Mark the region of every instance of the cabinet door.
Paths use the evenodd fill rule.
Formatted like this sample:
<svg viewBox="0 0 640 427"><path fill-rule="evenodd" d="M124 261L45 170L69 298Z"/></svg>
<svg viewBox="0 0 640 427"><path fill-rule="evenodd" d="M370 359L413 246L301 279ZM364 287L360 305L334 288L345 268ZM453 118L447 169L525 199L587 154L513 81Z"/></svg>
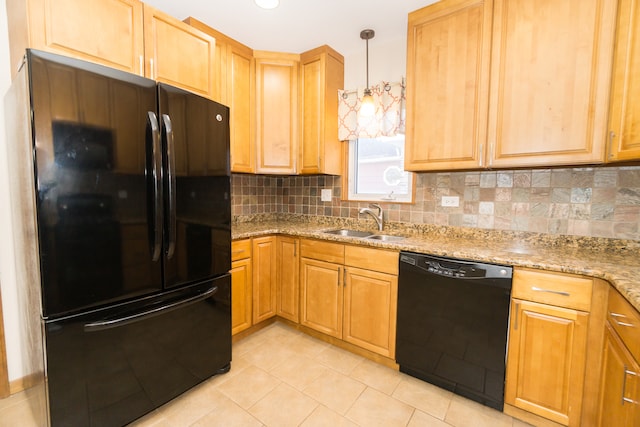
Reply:
<svg viewBox="0 0 640 427"><path fill-rule="evenodd" d="M98 63L122 70L143 75L142 62L144 53L143 30L143 6L139 0L97 0L89 1L67 0L9 0L6 5L11 17L20 3L28 23L28 46L21 46L20 58L24 53L24 48L31 47ZM10 23L10 27L18 26L25 21L17 20Z"/></svg>
<svg viewBox="0 0 640 427"><path fill-rule="evenodd" d="M227 64L226 95L226 103L230 108L230 133L231 155L231 171L249 173L255 172L255 153L254 149L255 117L255 103L254 99L255 89L255 69L251 49L231 43L227 48L226 60Z"/></svg>
<svg viewBox="0 0 640 427"><path fill-rule="evenodd" d="M606 427L608 426L629 427L640 425L640 411L638 407L640 403L640 382L637 377L640 373L640 368L620 339L609 325L607 325L605 335L605 346L603 356L602 378L598 426Z"/></svg>
<svg viewBox="0 0 640 427"><path fill-rule="evenodd" d="M494 34L492 48L491 88L488 138L491 144L489 166L511 167L518 166L539 166L603 162L607 132L607 110L610 84L616 2L608 0L539 0L535 2L506 0L496 0L494 6Z"/></svg>
<svg viewBox="0 0 640 427"><path fill-rule="evenodd" d="M343 340L390 358L395 358L396 319L397 301L397 276L350 267L346 267L345 278Z"/></svg>
<svg viewBox="0 0 640 427"><path fill-rule="evenodd" d="M256 324L260 322L276 315L276 236L272 236L253 239L252 247L253 267L253 323Z"/></svg>
<svg viewBox="0 0 640 427"><path fill-rule="evenodd" d="M299 239L277 236L277 315L297 323L299 323Z"/></svg>
<svg viewBox="0 0 640 427"><path fill-rule="evenodd" d="M486 140L492 2L479 0L446 0L409 14L408 30L407 99L405 170L430 170L479 167L483 165L483 152Z"/></svg>
<svg viewBox="0 0 640 427"><path fill-rule="evenodd" d="M638 77L640 70L640 2L636 0L621 0L619 6L612 86L612 95L609 127L610 135L609 161L640 159L640 81Z"/></svg>
<svg viewBox="0 0 640 427"><path fill-rule="evenodd" d="M300 262L300 286L301 290L300 309L300 324L337 338L342 338L343 282L343 267L339 265L322 261L302 258Z"/></svg>
<svg viewBox="0 0 640 427"><path fill-rule="evenodd" d="M230 270L232 283L232 288L231 292L232 298L231 319L232 335L249 328L252 324L252 267L250 258L232 262L232 269Z"/></svg>
<svg viewBox="0 0 640 427"><path fill-rule="evenodd" d="M580 426L580 419L584 379L586 342L589 314L579 311L514 299L512 303L505 391L505 402L519 408L568 426Z"/></svg>
<svg viewBox="0 0 640 427"><path fill-rule="evenodd" d="M344 61L343 56L326 46L301 54L301 109L301 137L299 153L299 173L304 174L317 174L321 173L337 175L341 174L341 155L342 151L338 135L338 99L335 93L344 87Z"/></svg>
<svg viewBox="0 0 640 427"><path fill-rule="evenodd" d="M183 22L145 4L144 8L145 54L146 58L145 67L145 75L150 78L179 87L209 98L213 98L215 94L213 79L215 74L215 39Z"/></svg>
<svg viewBox="0 0 640 427"><path fill-rule="evenodd" d="M256 173L273 173L290 174L296 172L297 143L297 109L298 61L294 57L281 54L282 58L275 54L265 53L256 53L255 65L256 69L256 138L257 160Z"/></svg>

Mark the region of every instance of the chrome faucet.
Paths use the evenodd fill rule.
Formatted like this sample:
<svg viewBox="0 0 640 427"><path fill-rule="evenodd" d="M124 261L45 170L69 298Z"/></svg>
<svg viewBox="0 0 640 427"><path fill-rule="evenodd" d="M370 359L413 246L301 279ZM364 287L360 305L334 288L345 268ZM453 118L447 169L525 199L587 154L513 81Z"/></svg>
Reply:
<svg viewBox="0 0 640 427"><path fill-rule="evenodd" d="M384 226L384 220L382 208L377 204L370 204L368 208L364 208L360 209L359 213L362 214L366 213L372 216L376 222L378 227L378 231L382 231ZM377 209L377 213L373 210L373 209Z"/></svg>

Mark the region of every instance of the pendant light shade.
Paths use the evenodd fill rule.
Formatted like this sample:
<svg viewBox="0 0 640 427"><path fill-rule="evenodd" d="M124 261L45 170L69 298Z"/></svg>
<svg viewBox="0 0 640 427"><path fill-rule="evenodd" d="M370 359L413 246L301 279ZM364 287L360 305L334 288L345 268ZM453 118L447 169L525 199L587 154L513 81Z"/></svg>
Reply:
<svg viewBox="0 0 640 427"><path fill-rule="evenodd" d="M368 41L375 36L375 31L371 29L366 29L360 32L360 38L366 41L366 87L364 91L364 95L362 101L358 114L363 117L372 117L375 113L375 107L373 97L369 85L369 64L368 45Z"/></svg>
<svg viewBox="0 0 640 427"><path fill-rule="evenodd" d="M264 9L273 9L279 6L279 0L254 0L256 4L260 7Z"/></svg>

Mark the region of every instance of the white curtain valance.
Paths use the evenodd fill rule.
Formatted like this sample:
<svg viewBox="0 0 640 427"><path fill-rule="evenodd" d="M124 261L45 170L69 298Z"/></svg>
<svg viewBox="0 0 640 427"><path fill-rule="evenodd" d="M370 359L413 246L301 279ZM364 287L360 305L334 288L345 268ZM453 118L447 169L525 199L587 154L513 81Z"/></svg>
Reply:
<svg viewBox="0 0 640 427"><path fill-rule="evenodd" d="M338 110L338 134L340 140L354 140L360 138L374 138L382 136L392 136L404 133L405 105L404 78L403 81L392 83L383 81L376 85L370 87L374 101L375 109L375 115L368 117L363 117L358 114L364 93L364 89L352 90L338 90L339 103Z"/></svg>

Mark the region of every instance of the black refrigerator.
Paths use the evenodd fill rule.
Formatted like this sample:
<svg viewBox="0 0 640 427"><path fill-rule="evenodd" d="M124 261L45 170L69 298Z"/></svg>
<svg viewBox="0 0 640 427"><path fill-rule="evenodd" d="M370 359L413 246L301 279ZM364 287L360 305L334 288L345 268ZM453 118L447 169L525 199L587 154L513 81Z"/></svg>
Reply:
<svg viewBox="0 0 640 427"><path fill-rule="evenodd" d="M230 268L231 212L230 203L229 108L183 90L111 68L29 49L22 69L12 85L23 85L24 97L7 95L6 108L17 112L27 104L25 141L9 140L9 144L31 144L32 197L37 280L18 284L37 297L43 352L43 363L49 422L54 426L122 426L149 412L211 376L229 371L231 358ZM7 120L9 126L23 126L14 115ZM20 87L9 92L20 93Z"/></svg>

